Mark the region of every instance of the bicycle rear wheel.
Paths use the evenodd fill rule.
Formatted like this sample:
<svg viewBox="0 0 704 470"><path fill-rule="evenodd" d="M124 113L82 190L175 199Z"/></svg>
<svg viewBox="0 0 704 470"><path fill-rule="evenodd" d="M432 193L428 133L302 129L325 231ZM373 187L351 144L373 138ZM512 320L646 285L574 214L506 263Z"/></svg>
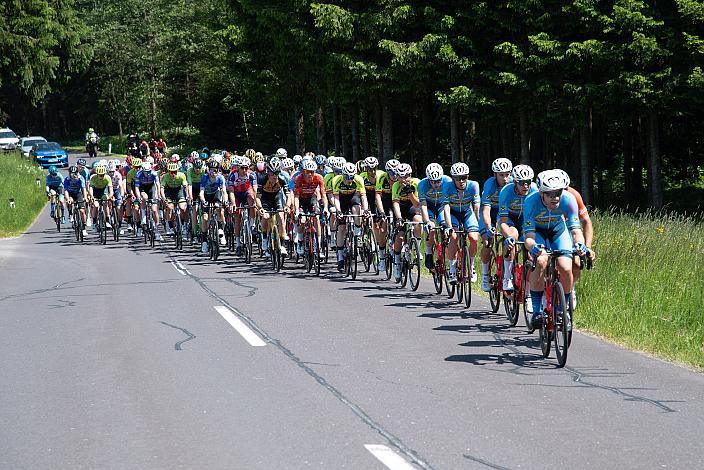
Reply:
<svg viewBox="0 0 704 470"><path fill-rule="evenodd" d="M457 268L456 272L457 282L455 287L457 302L461 303L465 300L463 299L464 287L464 280L466 273L466 261L464 258L463 250L458 244L459 258L457 261Z"/></svg>
<svg viewBox="0 0 704 470"><path fill-rule="evenodd" d="M444 264L444 259L442 259L442 253L440 245L437 243L435 243L432 248L433 265L434 267L433 271L431 272L435 289L436 294L441 294L443 289L443 280L445 267Z"/></svg>
<svg viewBox="0 0 704 470"><path fill-rule="evenodd" d="M529 259L525 259L522 266L521 290L523 294L523 307L524 319L529 332L533 332L530 326L531 318L531 314L529 313L527 308L528 302L532 302L530 293L527 288L528 284L527 280L532 270L532 264Z"/></svg>
<svg viewBox="0 0 704 470"><path fill-rule="evenodd" d="M501 293L499 287L498 268L496 255L492 247L490 250L490 256L487 268L487 273L489 277L489 298L493 314L497 312L501 304Z"/></svg>
<svg viewBox="0 0 704 470"><path fill-rule="evenodd" d="M455 285L451 284L449 280L450 262L447 261L447 246L443 243L442 250L442 255L444 267L444 271L443 275L445 284L447 297L451 300L454 296L455 292Z"/></svg>
<svg viewBox="0 0 704 470"><path fill-rule="evenodd" d="M554 347L557 361L559 367L564 367L567 359L567 355L569 344L569 331L571 328L568 309L565 300L565 295L563 287L557 278L553 282L552 308Z"/></svg>
<svg viewBox="0 0 704 470"><path fill-rule="evenodd" d="M352 246L350 252L351 276L353 280L356 280L358 272L358 250L357 246L358 240L358 236L353 235L352 240Z"/></svg>
<svg viewBox="0 0 704 470"><path fill-rule="evenodd" d="M62 206L61 202L57 200L57 202L55 206L55 211L54 213L57 230L59 232L61 231L62 213Z"/></svg>
<svg viewBox="0 0 704 470"><path fill-rule="evenodd" d="M311 243L312 263L313 263L316 276L320 276L320 266L321 258L320 260L319 250L318 246L319 246L318 236L317 232L314 231L311 238L312 239Z"/></svg>
<svg viewBox="0 0 704 470"><path fill-rule="evenodd" d="M419 240L412 237L410 247L410 256L408 268L408 274L412 291L417 291L419 286L421 270L421 256Z"/></svg>
<svg viewBox="0 0 704 470"><path fill-rule="evenodd" d="M365 272L369 272L371 267L371 260L370 237L366 225L362 237L362 247L359 254L363 264Z"/></svg>
<svg viewBox="0 0 704 470"><path fill-rule="evenodd" d="M245 263L251 263L252 251L253 247L251 230L248 219L244 219L241 224L242 242L242 247L244 258Z"/></svg>
<svg viewBox="0 0 704 470"><path fill-rule="evenodd" d="M113 238L115 242L119 241L120 229L120 221L118 218L117 210L114 200L112 206L111 215L113 220L112 229L113 234Z"/></svg>
<svg viewBox="0 0 704 470"><path fill-rule="evenodd" d="M175 215L174 231L175 245L177 250L182 250L183 246L183 240L182 225L180 215L180 213L176 212ZM180 210L176 206L175 211Z"/></svg>
<svg viewBox="0 0 704 470"><path fill-rule="evenodd" d="M304 253L303 257L304 267L307 273L310 273L313 267L313 259L312 238L306 226L304 234Z"/></svg>
<svg viewBox="0 0 704 470"><path fill-rule="evenodd" d="M104 245L106 244L107 240L106 217L105 211L101 208L99 212L99 225L98 229L99 231L100 243Z"/></svg>
<svg viewBox="0 0 704 470"><path fill-rule="evenodd" d="M552 320L549 315L543 312L542 317L539 333L541 347L541 351L544 358L546 358L549 356L551 348L551 339L550 334L552 330L552 326L551 324Z"/></svg>

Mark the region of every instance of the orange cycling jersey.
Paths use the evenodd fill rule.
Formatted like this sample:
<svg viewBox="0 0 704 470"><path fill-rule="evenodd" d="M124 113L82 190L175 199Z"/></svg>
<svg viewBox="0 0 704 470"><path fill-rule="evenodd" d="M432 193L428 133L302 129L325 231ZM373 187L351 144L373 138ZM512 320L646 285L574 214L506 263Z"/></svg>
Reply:
<svg viewBox="0 0 704 470"><path fill-rule="evenodd" d="M578 215L581 221L585 220L588 216L588 211L583 201L581 194L575 189L571 187L566 188L570 194L571 193L575 198L577 202L578 210Z"/></svg>

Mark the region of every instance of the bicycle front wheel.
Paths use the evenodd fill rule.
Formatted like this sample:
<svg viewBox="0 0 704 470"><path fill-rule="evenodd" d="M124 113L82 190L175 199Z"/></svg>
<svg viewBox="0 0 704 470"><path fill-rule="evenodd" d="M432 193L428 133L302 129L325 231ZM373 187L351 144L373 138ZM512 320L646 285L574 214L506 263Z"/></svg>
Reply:
<svg viewBox="0 0 704 470"><path fill-rule="evenodd" d="M556 357L559 367L563 367L566 363L569 344L569 332L571 329L570 315L566 303L564 290L557 277L553 282L552 311L554 344Z"/></svg>
<svg viewBox="0 0 704 470"><path fill-rule="evenodd" d="M473 266L470 263L470 259L469 250L468 246L464 246L463 251L464 267L465 271L463 275L464 292L463 290L464 304L465 308L470 308L472 301L472 287L471 278L473 270Z"/></svg>
<svg viewBox="0 0 704 470"><path fill-rule="evenodd" d="M487 268L487 273L489 277L489 298L493 314L497 312L501 304L501 293L499 289L498 269L496 255L492 247L490 250L490 256Z"/></svg>
<svg viewBox="0 0 704 470"><path fill-rule="evenodd" d="M410 246L410 256L408 268L408 274L412 291L417 291L419 286L421 270L421 256L419 240L414 238L412 238Z"/></svg>
<svg viewBox="0 0 704 470"><path fill-rule="evenodd" d="M357 246L358 240L358 236L354 235L352 238L352 246L350 252L351 260L350 258L351 268L351 276L353 280L356 280L358 272L358 250Z"/></svg>
<svg viewBox="0 0 704 470"><path fill-rule="evenodd" d="M106 244L107 240L106 217L105 213L101 208L99 215L99 225L100 243L104 245Z"/></svg>

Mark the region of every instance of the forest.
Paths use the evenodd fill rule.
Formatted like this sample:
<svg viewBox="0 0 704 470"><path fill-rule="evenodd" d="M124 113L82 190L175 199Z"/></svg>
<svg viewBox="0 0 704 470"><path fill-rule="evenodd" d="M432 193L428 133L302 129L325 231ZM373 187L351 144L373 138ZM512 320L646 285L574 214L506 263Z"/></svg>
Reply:
<svg viewBox="0 0 704 470"><path fill-rule="evenodd" d="M202 145L241 151L250 146L269 154L281 145L294 154L310 150L356 160L372 154L383 160L395 157L412 164L420 176L429 162L468 162L475 179L487 178L491 161L500 156L541 168L564 167L589 205L635 209L698 208L704 191L704 1L578 0L417 1L385 0L314 2L303 0L5 0L0 7L0 122L21 134L40 134L57 139L80 138L88 126L105 135L124 135L130 132L196 140Z"/></svg>

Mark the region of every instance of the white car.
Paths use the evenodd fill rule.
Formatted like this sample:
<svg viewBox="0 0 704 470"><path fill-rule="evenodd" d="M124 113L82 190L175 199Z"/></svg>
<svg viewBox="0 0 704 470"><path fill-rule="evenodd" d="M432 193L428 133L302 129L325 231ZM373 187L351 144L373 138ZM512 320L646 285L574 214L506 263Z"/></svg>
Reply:
<svg viewBox="0 0 704 470"><path fill-rule="evenodd" d="M29 154L33 146L41 142L47 142L46 138L39 136L27 136L29 137L24 137L20 139L19 147L21 147L22 155L25 157L29 157Z"/></svg>
<svg viewBox="0 0 704 470"><path fill-rule="evenodd" d="M15 150L15 149L19 142L19 139L15 133L11 129L7 128L0 128L0 149L7 151Z"/></svg>

